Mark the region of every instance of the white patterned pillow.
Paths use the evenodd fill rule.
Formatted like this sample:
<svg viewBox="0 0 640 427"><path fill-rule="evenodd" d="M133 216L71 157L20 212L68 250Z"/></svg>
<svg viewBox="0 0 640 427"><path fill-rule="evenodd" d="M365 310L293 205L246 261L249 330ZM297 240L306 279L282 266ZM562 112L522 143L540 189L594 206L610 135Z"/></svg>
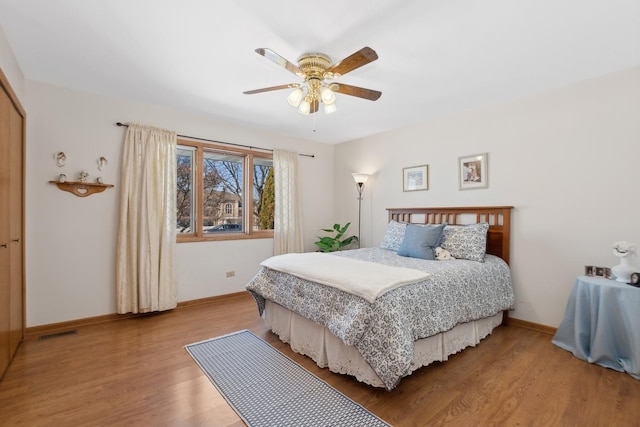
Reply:
<svg viewBox="0 0 640 427"><path fill-rule="evenodd" d="M462 226L447 226L444 230L440 246L450 252L452 256L458 259L465 259L484 262L486 251L487 234L489 227L489 223L481 223Z"/></svg>
<svg viewBox="0 0 640 427"><path fill-rule="evenodd" d="M407 224L405 223L401 223L393 220L388 224L385 235L380 245L380 248L396 251L398 250L403 241Z"/></svg>

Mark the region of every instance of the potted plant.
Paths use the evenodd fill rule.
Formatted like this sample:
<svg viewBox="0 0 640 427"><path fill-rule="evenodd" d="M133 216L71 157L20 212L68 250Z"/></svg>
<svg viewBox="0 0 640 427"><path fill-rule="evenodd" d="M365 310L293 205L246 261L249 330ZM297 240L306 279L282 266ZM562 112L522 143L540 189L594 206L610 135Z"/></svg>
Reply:
<svg viewBox="0 0 640 427"><path fill-rule="evenodd" d="M314 243L319 247L319 252L331 252L338 251L351 244L358 241L358 236L350 236L343 239L343 237L351 223L348 223L342 227L340 224L334 224L333 228L321 230L329 233L335 234L331 236L318 237L319 240Z"/></svg>

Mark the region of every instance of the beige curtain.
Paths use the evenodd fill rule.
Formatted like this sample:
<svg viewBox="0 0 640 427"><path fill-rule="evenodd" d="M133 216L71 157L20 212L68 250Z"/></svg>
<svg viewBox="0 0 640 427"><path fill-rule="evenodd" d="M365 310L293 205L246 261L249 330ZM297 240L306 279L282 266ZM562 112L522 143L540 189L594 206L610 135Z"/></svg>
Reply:
<svg viewBox="0 0 640 427"><path fill-rule="evenodd" d="M299 191L299 153L275 149L273 156L273 164L275 172L275 201L274 224L274 255L303 252L302 220Z"/></svg>
<svg viewBox="0 0 640 427"><path fill-rule="evenodd" d="M174 268L176 217L175 201L176 171L176 132L133 124L127 128L122 159L120 206L120 218L117 245L116 263L117 313L142 313L172 309L177 306L177 292Z"/></svg>

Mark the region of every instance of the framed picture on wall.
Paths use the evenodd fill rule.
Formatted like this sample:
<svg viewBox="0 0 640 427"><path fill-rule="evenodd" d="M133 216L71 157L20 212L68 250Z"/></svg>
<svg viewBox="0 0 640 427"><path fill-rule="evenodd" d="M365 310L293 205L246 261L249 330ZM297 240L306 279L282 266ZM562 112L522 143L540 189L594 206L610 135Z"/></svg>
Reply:
<svg viewBox="0 0 640 427"><path fill-rule="evenodd" d="M403 191L413 191L428 190L428 165L420 165L411 167L403 168Z"/></svg>
<svg viewBox="0 0 640 427"><path fill-rule="evenodd" d="M472 155L464 156L458 158L459 180L459 190L482 189L488 188L488 153L481 153Z"/></svg>

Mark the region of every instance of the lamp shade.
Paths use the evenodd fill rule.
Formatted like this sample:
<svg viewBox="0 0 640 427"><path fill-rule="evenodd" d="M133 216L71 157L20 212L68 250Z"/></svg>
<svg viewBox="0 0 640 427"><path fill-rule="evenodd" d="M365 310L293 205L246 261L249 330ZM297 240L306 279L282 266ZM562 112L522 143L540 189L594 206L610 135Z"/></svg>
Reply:
<svg viewBox="0 0 640 427"><path fill-rule="evenodd" d="M299 106L298 111L301 114L306 115L310 114L311 105L310 102L305 99L305 100L301 102Z"/></svg>
<svg viewBox="0 0 640 427"><path fill-rule="evenodd" d="M324 104L324 108L325 114L329 114L333 113L337 111L337 108L334 102L330 104Z"/></svg>
<svg viewBox="0 0 640 427"><path fill-rule="evenodd" d="M357 184L364 184L367 180L369 176L368 174L358 173L352 173L354 180Z"/></svg>
<svg viewBox="0 0 640 427"><path fill-rule="evenodd" d="M335 95L331 89L326 86L321 86L319 90L320 92L321 99L324 104L332 104L334 103L336 98Z"/></svg>
<svg viewBox="0 0 640 427"><path fill-rule="evenodd" d="M296 88L291 92L287 98L288 103L292 106L294 107L298 107L301 102L303 98L303 92L301 88Z"/></svg>

